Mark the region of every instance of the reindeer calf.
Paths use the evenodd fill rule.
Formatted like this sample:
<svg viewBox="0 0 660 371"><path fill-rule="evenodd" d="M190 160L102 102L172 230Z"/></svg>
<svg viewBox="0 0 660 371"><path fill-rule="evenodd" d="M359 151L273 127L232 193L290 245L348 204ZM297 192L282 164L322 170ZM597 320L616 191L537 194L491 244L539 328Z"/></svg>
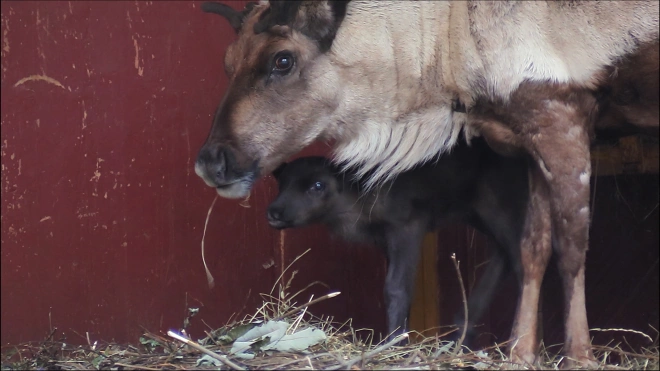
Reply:
<svg viewBox="0 0 660 371"><path fill-rule="evenodd" d="M482 278L470 295L468 314L468 343L475 334L473 327L485 311L499 282L512 268L520 278L519 247L528 197L527 168L524 159L503 157L494 154L482 139L476 138L471 147L461 143L452 153L443 155L437 162L431 162L404 173L374 190L364 193L362 181L356 181L354 173L343 173L325 157L304 157L282 165L273 172L279 184L279 194L268 208L267 216L271 226L279 229L297 227L318 223L326 225L331 231L347 240L371 243L381 248L387 257L388 267L384 290L390 336L395 336L407 330L407 321L422 241L425 233L433 230L441 223L461 222L472 226L493 238L497 243L497 248ZM456 325L463 326L462 316L458 316Z"/></svg>

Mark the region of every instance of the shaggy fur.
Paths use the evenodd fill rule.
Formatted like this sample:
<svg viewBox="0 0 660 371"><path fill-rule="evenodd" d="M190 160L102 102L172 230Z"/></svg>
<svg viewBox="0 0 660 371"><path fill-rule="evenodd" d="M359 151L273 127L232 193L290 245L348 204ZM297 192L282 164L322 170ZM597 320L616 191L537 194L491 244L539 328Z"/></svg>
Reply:
<svg viewBox="0 0 660 371"><path fill-rule="evenodd" d="M352 97L333 114L343 117L367 116L362 122L337 133L336 159L350 167L360 167L366 171L379 168L373 175L373 182L380 181L450 149L461 126L465 124L465 115L451 112L449 103L456 95L470 108L475 100L482 97L507 101L509 96L526 80L543 82L570 83L587 87L595 87L605 67L633 50L639 43L656 41L658 37L658 2L651 2L638 4L590 2L520 2L472 2L399 2L387 3L357 2L352 5L335 39L331 56L332 64L349 67L339 72L343 95ZM369 85L369 96L353 93L368 89L364 86ZM364 37L368 30L387 30Z"/></svg>
<svg viewBox="0 0 660 371"><path fill-rule="evenodd" d="M268 172L288 157L316 139L336 139L335 160L349 167L358 167L363 175L371 170L372 185L451 149L467 119L465 114L452 112L450 102L457 97L470 108L478 97L506 99L524 80L572 83L588 87L596 86L606 66L610 65L642 43L658 39L658 2L481 2L382 2L354 1L349 5L329 52L321 53L303 33L308 33L305 12L314 7L301 7L291 26L275 26L278 32L254 34L254 28L267 6L263 3L252 12L240 34L239 40L228 49L226 61L231 78L229 91L236 90L233 86L248 84L256 88L241 103L243 115L237 114L222 125L242 139L236 150L259 160L261 172ZM265 62L254 59L265 50L298 50L296 77L301 84L286 82L268 89L255 81L237 81L242 75L237 69L247 70ZM270 95L263 91L273 89L287 94ZM286 143L285 149L274 143ZM475 132L469 124L468 132Z"/></svg>

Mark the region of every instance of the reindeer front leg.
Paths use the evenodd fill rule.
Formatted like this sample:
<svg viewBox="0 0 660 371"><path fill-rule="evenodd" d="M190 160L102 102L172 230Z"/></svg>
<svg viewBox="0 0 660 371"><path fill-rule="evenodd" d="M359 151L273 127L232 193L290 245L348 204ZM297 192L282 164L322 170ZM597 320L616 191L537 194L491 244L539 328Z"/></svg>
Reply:
<svg viewBox="0 0 660 371"><path fill-rule="evenodd" d="M530 196L521 245L521 259L523 274L521 285L521 294L512 332L511 352L513 360L522 363L534 363L538 342L536 338L538 302L542 278L553 246L558 258L559 272L562 278L565 304L565 340L564 349L568 359L564 366L572 366L581 363L591 367L595 365L589 337L585 304L584 281L585 258L588 245L589 218L590 142L589 133L597 108L594 96L588 91L565 85L529 82L524 84L511 96L509 101L496 104L486 103L475 112L474 122L494 149L523 149L529 159L530 185Z"/></svg>
<svg viewBox="0 0 660 371"><path fill-rule="evenodd" d="M551 252L551 222L550 203L548 187L540 170L534 166L529 167L529 198L524 228L521 240L521 255L522 275L519 280L520 293L509 346L512 361L521 364L535 365L539 342L537 338L538 319L537 315L541 286L544 275Z"/></svg>
<svg viewBox="0 0 660 371"><path fill-rule="evenodd" d="M531 175L530 203L521 248L524 277L522 285L522 295L512 335L514 340L513 358L527 362L532 360L537 344L535 337L539 287L552 244L558 258L559 272L562 279L565 309L565 338L564 351L567 357L564 367L571 367L580 365L595 366L589 335L585 303L585 258L588 247L589 219L590 144L589 129L594 112L595 102L588 92L563 92L559 88L557 94L537 99L538 105L528 104L526 113L517 117L526 119L513 123L522 144L531 158L530 171ZM535 341L525 340L525 336Z"/></svg>
<svg viewBox="0 0 660 371"><path fill-rule="evenodd" d="M558 258L559 271L563 284L565 337L564 350L567 360L563 367L588 366L595 366L588 329L585 298L585 260L588 247L589 227L589 197L591 169L590 162L590 141L586 125L587 121L575 107L557 102L555 109L547 113L553 124L546 126L542 125L538 135L532 136L533 155L548 186L554 242L553 246Z"/></svg>

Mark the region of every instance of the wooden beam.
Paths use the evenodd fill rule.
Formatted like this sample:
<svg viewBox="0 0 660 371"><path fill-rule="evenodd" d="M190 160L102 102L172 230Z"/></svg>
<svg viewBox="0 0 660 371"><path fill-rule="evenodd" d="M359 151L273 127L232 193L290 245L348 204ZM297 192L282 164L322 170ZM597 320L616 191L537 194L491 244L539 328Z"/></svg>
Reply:
<svg viewBox="0 0 660 371"><path fill-rule="evenodd" d="M422 244L422 251L418 268L415 287L415 291L410 312L410 323L409 327L411 331L416 331L427 336L433 336L438 331L439 321L439 288L437 270L437 232L427 233ZM410 340L415 341L418 336L412 335Z"/></svg>
<svg viewBox="0 0 660 371"><path fill-rule="evenodd" d="M604 144L596 145L591 149L592 176L604 176L626 174L658 174L660 167L660 160L658 140L639 136L629 136L620 138L615 144Z"/></svg>

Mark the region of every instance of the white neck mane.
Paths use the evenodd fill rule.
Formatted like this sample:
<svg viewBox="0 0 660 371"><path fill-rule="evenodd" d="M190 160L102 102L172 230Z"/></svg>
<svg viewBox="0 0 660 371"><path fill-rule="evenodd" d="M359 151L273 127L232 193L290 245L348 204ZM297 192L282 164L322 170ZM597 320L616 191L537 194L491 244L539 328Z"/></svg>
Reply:
<svg viewBox="0 0 660 371"><path fill-rule="evenodd" d="M636 43L658 40L658 1L653 1L631 8L626 2L607 4L586 1L577 5L580 9L571 9L569 5L550 2L475 2L476 6L469 2L419 1L352 1L332 46L329 57L339 82L339 107L331 119L342 123L331 136L337 139L333 160L347 167L358 168L357 175L362 176L369 172L368 186L379 184L402 172L451 150L463 128L468 136L473 134L466 114L452 112L451 102L458 98L469 107L477 96L506 99L525 79L594 86L597 82L595 76L605 66L634 49Z"/></svg>

